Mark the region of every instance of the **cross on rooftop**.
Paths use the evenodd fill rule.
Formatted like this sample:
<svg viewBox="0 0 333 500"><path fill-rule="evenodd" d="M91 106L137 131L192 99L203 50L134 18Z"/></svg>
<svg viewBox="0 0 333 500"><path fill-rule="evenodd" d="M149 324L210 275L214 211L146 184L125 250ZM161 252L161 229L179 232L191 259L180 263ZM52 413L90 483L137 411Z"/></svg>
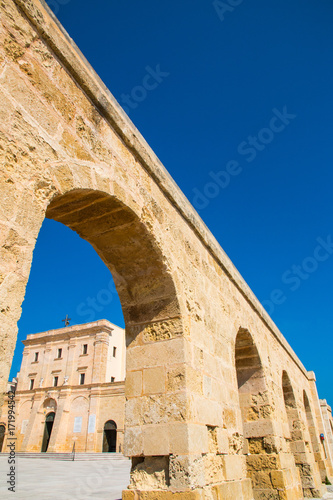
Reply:
<svg viewBox="0 0 333 500"><path fill-rule="evenodd" d="M69 321L70 323L71 318L68 317L68 315L66 315L66 318L61 321L65 322L65 327L68 326L69 326Z"/></svg>

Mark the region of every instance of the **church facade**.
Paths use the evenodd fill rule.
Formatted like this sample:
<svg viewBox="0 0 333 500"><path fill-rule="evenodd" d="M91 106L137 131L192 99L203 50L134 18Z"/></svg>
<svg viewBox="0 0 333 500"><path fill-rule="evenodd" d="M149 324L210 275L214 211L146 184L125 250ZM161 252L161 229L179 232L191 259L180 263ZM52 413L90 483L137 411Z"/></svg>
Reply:
<svg viewBox="0 0 333 500"><path fill-rule="evenodd" d="M125 367L125 331L105 319L93 322L29 335L24 342L23 360L19 374L15 399L16 405L15 429L17 440L17 451L26 452L72 452L74 445L77 452L123 452L124 409L125 403L124 389ZM6 409L3 416L5 429L8 416ZM7 437L5 432L3 447L4 452Z"/></svg>

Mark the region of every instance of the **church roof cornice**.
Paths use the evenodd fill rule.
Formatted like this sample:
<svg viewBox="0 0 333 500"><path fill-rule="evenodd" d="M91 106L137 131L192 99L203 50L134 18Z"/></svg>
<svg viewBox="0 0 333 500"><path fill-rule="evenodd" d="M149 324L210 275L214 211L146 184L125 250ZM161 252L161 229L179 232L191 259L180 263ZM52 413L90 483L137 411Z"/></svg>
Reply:
<svg viewBox="0 0 333 500"><path fill-rule="evenodd" d="M75 338L87 336L93 336L102 333L111 335L115 328L120 328L113 324L107 320L98 320L98 321L82 324L69 326L62 328L31 334L27 336L26 340L22 341L25 346L40 344L46 344L53 341L68 341Z"/></svg>

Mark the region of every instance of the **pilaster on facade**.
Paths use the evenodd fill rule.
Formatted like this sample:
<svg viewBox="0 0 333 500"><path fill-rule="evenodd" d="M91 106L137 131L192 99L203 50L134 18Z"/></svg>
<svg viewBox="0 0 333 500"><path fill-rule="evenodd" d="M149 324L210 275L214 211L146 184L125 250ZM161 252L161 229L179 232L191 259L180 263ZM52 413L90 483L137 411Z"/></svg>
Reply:
<svg viewBox="0 0 333 500"><path fill-rule="evenodd" d="M36 442L35 437L34 429L38 422L43 420L44 413L41 406L43 399L43 394L38 394L36 393L33 397L33 401L30 415L29 420L24 436L20 452L21 450L22 452L31 451L40 451L40 441Z"/></svg>
<svg viewBox="0 0 333 500"><path fill-rule="evenodd" d="M94 343L94 355L93 362L92 379L92 383L101 383L106 382L106 378L107 364L109 345L110 339L110 333L101 332L96 335Z"/></svg>

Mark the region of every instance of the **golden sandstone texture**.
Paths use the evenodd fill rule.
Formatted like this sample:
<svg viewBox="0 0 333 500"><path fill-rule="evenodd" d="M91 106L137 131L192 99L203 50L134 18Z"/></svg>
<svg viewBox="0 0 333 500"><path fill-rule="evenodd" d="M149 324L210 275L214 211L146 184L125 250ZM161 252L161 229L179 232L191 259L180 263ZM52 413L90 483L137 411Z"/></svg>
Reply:
<svg viewBox="0 0 333 500"><path fill-rule="evenodd" d="M93 246L113 275L124 311L127 347L125 428L124 451L132 460L131 484L123 499L296 499L319 496L326 490L321 481L332 474L332 449L326 440L326 455L318 434L332 432L324 421L313 374L308 373L218 244L149 147L59 24L51 16L44 2L37 0L1 0L0 95L1 210L0 215L1 249L0 292L2 338L1 363L2 387L5 388L34 247L45 216L67 225Z"/></svg>

